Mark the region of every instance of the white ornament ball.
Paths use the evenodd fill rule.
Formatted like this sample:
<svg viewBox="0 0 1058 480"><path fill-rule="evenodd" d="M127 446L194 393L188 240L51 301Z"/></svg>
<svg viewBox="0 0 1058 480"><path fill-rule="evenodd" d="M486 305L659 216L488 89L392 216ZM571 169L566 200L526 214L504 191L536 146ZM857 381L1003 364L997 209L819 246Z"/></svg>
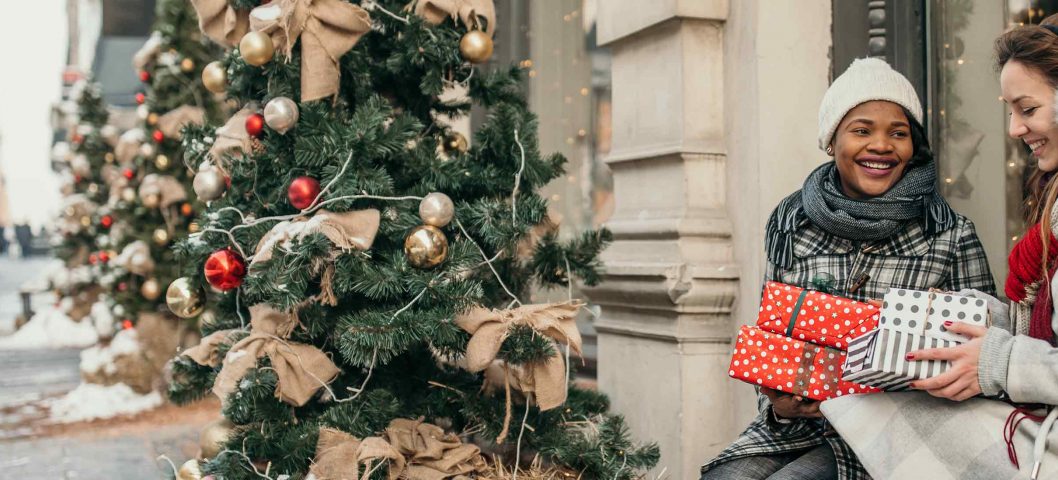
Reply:
<svg viewBox="0 0 1058 480"><path fill-rule="evenodd" d="M193 188L199 199L205 202L216 200L222 196L226 189L226 181L220 169L215 166L207 164L200 168L196 174L193 181Z"/></svg>
<svg viewBox="0 0 1058 480"><path fill-rule="evenodd" d="M419 206L419 215L425 224L437 227L444 227L450 223L454 215L454 205L451 199L446 194L438 192L433 192L424 197Z"/></svg>
<svg viewBox="0 0 1058 480"><path fill-rule="evenodd" d="M299 110L297 104L289 98L285 97L276 97L267 103L263 113L266 124L272 129L282 134L284 134L296 125L299 118Z"/></svg>

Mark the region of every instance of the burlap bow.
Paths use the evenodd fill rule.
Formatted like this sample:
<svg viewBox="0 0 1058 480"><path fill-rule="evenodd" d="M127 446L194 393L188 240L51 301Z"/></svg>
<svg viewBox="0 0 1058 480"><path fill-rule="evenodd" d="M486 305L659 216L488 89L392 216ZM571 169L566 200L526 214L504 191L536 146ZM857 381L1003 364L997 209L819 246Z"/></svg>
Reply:
<svg viewBox="0 0 1058 480"><path fill-rule="evenodd" d="M175 140L181 140L183 127L190 124L201 125L205 122L205 113L204 108L187 105L183 105L160 116L158 120L157 127L163 134L167 138Z"/></svg>
<svg viewBox="0 0 1058 480"><path fill-rule="evenodd" d="M146 134L141 128L134 128L125 132L120 136L117 144L114 150L116 160L121 164L128 164L132 162L138 154L141 144L146 141Z"/></svg>
<svg viewBox="0 0 1058 480"><path fill-rule="evenodd" d="M150 247L143 240L136 240L126 245L119 254L115 258L111 260L111 265L120 267L133 274L145 277L149 276L154 270L156 265L151 255Z"/></svg>
<svg viewBox="0 0 1058 480"><path fill-rule="evenodd" d="M210 157L220 164L223 155L230 153L234 156L242 156L251 152L252 147L250 137L245 126L247 118L255 111L249 107L245 107L233 115L223 126L216 129L214 143L209 152Z"/></svg>
<svg viewBox="0 0 1058 480"><path fill-rule="evenodd" d="M160 200L159 205L162 208L167 208L173 204L185 201L187 198L187 194L183 185L173 177L168 175L148 174L141 181L138 191L139 196L142 198L148 195L155 194L159 195Z"/></svg>
<svg viewBox="0 0 1058 480"><path fill-rule="evenodd" d="M579 356L581 352L581 338L574 319L582 304L575 302L536 304L505 310L492 310L482 307L476 307L454 319L456 324L472 335L466 349L465 362L467 370L474 372L483 371L492 364L503 342L509 334L512 327L520 325L528 326L540 334L567 345ZM525 372L519 382L523 392L534 394L540 410L548 410L564 404L567 394L565 362L556 345L554 355L543 361L523 365Z"/></svg>
<svg viewBox="0 0 1058 480"><path fill-rule="evenodd" d="M457 435L445 432L441 427L418 420L394 419L386 429L385 438L373 437L360 441L354 436L332 429L321 429L315 461L310 471L320 480L338 480L353 479L360 475L360 465L364 465L364 474L359 478L366 479L374 461L389 460L388 479L428 480L467 479L469 474L486 472L488 467L477 446L463 443Z"/></svg>
<svg viewBox="0 0 1058 480"><path fill-rule="evenodd" d="M297 406L302 406L321 388L332 381L340 371L327 355L314 346L284 340L297 324L291 314L278 311L266 304L250 306L251 322L251 333L231 347L223 361L212 390L224 403L250 369L255 367L259 358L267 354L278 379L275 394L282 401ZM200 364L207 365L214 359L217 344L222 340L220 332L215 332L195 348L188 350L188 356Z"/></svg>
<svg viewBox="0 0 1058 480"><path fill-rule="evenodd" d="M163 41L163 37L160 31L155 30L144 44L132 57L132 64L136 70L143 70L151 63L155 60L160 52Z"/></svg>
<svg viewBox="0 0 1058 480"><path fill-rule="evenodd" d="M202 32L210 39L226 47L232 47L238 44L241 39L249 30L248 10L237 10L231 7L228 0L190 0L199 17L199 26Z"/></svg>
<svg viewBox="0 0 1058 480"><path fill-rule="evenodd" d="M271 259L273 250L276 245L284 246L295 240L300 240L311 234L320 233L330 240L341 252L352 250L366 250L370 248L377 233L380 221L380 211L373 209L336 213L321 209L311 217L299 217L293 220L279 223L261 238L255 249L255 253L251 260L252 265ZM328 305L337 305L337 298L333 291L334 259L337 255L337 250L332 257L320 260L313 266L315 274L321 274L321 293L317 299Z"/></svg>
<svg viewBox="0 0 1058 480"><path fill-rule="evenodd" d="M301 101L305 102L336 95L339 88L339 69L338 60L357 43L359 39L371 29L371 20L369 14L359 6L340 0L277 0L253 9L250 14L250 25L252 30L269 34L276 49L283 52L289 58L299 37L301 41Z"/></svg>
<svg viewBox="0 0 1058 480"><path fill-rule="evenodd" d="M84 227L81 223L81 218L90 215L98 209L97 205L89 200L82 194L74 194L67 197L65 201L62 228L63 232L73 234L80 232Z"/></svg>
<svg viewBox="0 0 1058 480"><path fill-rule="evenodd" d="M496 17L493 0L417 0L414 4L414 12L432 24L441 24L447 17L456 20L460 20L469 28L478 28L482 26L479 17L485 20L484 31L492 37L495 31Z"/></svg>

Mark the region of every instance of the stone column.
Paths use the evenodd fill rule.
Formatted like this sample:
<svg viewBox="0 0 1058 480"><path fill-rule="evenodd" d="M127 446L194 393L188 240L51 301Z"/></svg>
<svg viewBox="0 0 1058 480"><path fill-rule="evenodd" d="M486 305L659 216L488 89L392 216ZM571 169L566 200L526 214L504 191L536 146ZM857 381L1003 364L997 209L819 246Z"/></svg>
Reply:
<svg viewBox="0 0 1058 480"><path fill-rule="evenodd" d="M613 148L607 162L614 172L615 212L609 224L616 241L603 255L607 271L604 283L588 292L592 301L602 306L602 316L596 321L599 343L599 388L612 397L614 409L626 416L636 437L658 441L663 455L655 474L665 468L668 479L697 478L697 467L731 440L733 431L743 425L730 414L732 395L727 373L733 329L731 313L739 286L739 272L733 257L732 225L727 212L727 158L725 150L724 30L730 6L726 0L599 0L598 43L612 47Z"/></svg>

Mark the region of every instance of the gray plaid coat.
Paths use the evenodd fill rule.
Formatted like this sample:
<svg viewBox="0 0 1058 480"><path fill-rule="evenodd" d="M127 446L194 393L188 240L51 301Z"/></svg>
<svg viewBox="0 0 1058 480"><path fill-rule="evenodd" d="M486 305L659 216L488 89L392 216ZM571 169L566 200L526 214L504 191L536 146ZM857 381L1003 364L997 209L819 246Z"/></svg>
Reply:
<svg viewBox="0 0 1058 480"><path fill-rule="evenodd" d="M781 270L769 262L765 280L807 287L817 274L826 273L832 275L835 281L832 293L861 301L882 298L889 287L924 290L931 288L953 291L969 288L995 295L995 286L985 253L971 221L959 215L954 227L927 238L918 222L913 222L886 240L859 242L833 236L806 220L797 231L794 243L794 261L791 269ZM703 467L702 472L727 461L753 456L781 454L829 444L835 453L839 478L853 480L870 478L849 446L819 419L797 419L786 425L772 421L771 406L766 396L758 395L759 415L739 437L736 441ZM858 282L863 284L855 289Z"/></svg>

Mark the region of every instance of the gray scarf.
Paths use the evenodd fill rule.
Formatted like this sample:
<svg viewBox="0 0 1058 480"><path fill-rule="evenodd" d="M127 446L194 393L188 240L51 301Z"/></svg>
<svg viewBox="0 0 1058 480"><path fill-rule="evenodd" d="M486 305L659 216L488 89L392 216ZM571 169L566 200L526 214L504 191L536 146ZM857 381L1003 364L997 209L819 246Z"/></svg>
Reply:
<svg viewBox="0 0 1058 480"><path fill-rule="evenodd" d="M881 196L863 200L851 199L842 192L835 162L831 161L817 168L809 175L801 189L780 202L768 220L765 235L767 258L778 267L786 268L792 267L794 234L805 221L809 221L831 235L855 241L869 241L886 239L899 231L910 221L920 220L927 236L931 236L955 226L956 214L936 190L936 165L931 161L908 167L903 176L893 187Z"/></svg>

